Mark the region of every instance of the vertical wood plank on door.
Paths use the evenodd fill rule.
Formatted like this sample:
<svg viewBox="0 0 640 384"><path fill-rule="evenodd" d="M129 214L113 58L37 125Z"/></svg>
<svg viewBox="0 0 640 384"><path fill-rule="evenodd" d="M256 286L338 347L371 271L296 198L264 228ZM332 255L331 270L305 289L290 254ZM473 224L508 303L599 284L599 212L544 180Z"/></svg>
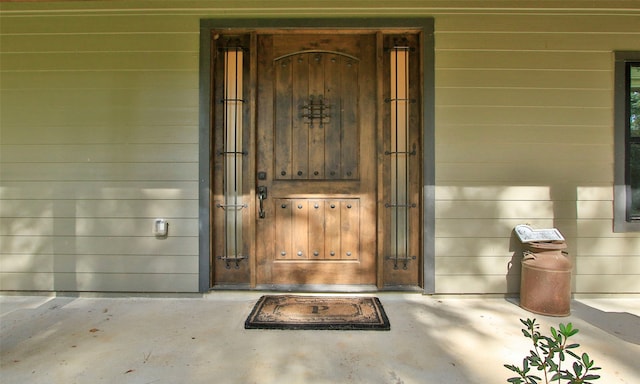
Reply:
<svg viewBox="0 0 640 384"><path fill-rule="evenodd" d="M309 245L310 259L317 260L321 259L325 257L325 200L309 200Z"/></svg>
<svg viewBox="0 0 640 384"><path fill-rule="evenodd" d="M340 202L341 215L341 253L340 258L350 260L359 260L360 217L359 200L355 199L349 199Z"/></svg>
<svg viewBox="0 0 640 384"><path fill-rule="evenodd" d="M302 114L307 113L302 108L308 101L310 91L309 76L309 55L305 54L299 54L291 57L292 75L292 84L293 96L291 100L291 116L293 121L291 134L292 140L291 156L292 160L291 179L308 179L309 175L309 126Z"/></svg>
<svg viewBox="0 0 640 384"><path fill-rule="evenodd" d="M343 84L342 101L342 126L341 151L342 179L359 179L359 138L358 93L359 89L358 78L358 62L351 59L343 59L342 86Z"/></svg>
<svg viewBox="0 0 640 384"><path fill-rule="evenodd" d="M291 179L292 171L291 157L292 139L292 113L291 109L292 103L292 64L290 58L284 58L274 63L276 76L275 84L275 105L276 113L274 130L275 136L274 154L275 160L275 177L278 179Z"/></svg>
<svg viewBox="0 0 640 384"><path fill-rule="evenodd" d="M308 217L309 209L308 204L308 200L304 199L299 199L297 200L292 200L291 212L292 216L291 220L292 222L291 226L292 232L292 250L294 253L291 259L300 260L309 259L308 240L309 219Z"/></svg>
<svg viewBox="0 0 640 384"><path fill-rule="evenodd" d="M288 199L276 199L275 202L275 250L275 259L290 259L293 257L292 242L292 230L291 226L292 218L292 212L291 201Z"/></svg>
<svg viewBox="0 0 640 384"><path fill-rule="evenodd" d="M321 115L327 112L319 109L315 109L313 121L309 123L309 148L308 155L311 175L309 175L309 179L320 179L324 178L324 163L325 131L326 127L324 123L324 119ZM316 53L311 55L309 62L309 91L310 97L313 97L316 104L328 104L329 102L326 97L325 92L325 67L328 56L327 54Z"/></svg>
<svg viewBox="0 0 640 384"><path fill-rule="evenodd" d="M326 179L339 179L341 175L340 171L341 157L341 127L342 105L341 98L342 62L345 59L339 55L335 55L325 64L325 93L327 101L331 105L331 109L327 112L331 115L323 128L325 137L325 162L323 170Z"/></svg>
<svg viewBox="0 0 640 384"><path fill-rule="evenodd" d="M325 257L330 260L338 260L341 252L340 246L341 242L340 238L341 234L340 215L340 202L333 200L327 200L325 204L325 242L326 246L325 251Z"/></svg>

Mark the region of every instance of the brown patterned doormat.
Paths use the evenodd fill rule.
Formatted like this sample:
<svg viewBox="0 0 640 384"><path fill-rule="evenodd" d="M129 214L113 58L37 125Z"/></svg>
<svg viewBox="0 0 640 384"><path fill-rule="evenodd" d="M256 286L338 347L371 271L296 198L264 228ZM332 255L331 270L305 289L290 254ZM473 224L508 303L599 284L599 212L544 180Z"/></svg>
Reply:
<svg viewBox="0 0 640 384"><path fill-rule="evenodd" d="M337 297L286 295L266 295L259 299L245 323L245 329L273 329L296 330L390 330L390 324L385 312L378 298L374 297Z"/></svg>

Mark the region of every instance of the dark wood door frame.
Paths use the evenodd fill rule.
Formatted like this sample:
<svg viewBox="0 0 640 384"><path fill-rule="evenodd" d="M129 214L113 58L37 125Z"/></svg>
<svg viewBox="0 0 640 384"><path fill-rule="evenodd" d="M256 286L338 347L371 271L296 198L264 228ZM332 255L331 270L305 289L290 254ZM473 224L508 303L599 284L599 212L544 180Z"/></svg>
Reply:
<svg viewBox="0 0 640 384"><path fill-rule="evenodd" d="M422 101L422 138L423 158L422 213L423 290L425 294L435 293L435 164L434 151L435 147L434 110L434 23L432 18L416 18L378 19L374 18L360 19L347 18L343 19L208 19L200 21L200 62L199 79L200 85L199 102L199 279L198 288L200 292L207 292L211 287L211 226L211 171L210 167L211 149L211 118L210 114L211 96L211 30L224 28L241 29L274 28L295 29L299 28L338 29L364 29L421 31L423 36L422 47L423 78Z"/></svg>

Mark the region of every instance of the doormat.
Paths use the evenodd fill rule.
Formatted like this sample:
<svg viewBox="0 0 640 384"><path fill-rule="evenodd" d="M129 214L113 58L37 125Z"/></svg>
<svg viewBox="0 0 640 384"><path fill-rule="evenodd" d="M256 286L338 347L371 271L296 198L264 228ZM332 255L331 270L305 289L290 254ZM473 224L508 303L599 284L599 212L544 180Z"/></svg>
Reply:
<svg viewBox="0 0 640 384"><path fill-rule="evenodd" d="M283 295L266 295L259 299L245 323L245 329L273 329L296 330L390 330L390 324L385 312L378 298L374 297L335 297L313 296Z"/></svg>

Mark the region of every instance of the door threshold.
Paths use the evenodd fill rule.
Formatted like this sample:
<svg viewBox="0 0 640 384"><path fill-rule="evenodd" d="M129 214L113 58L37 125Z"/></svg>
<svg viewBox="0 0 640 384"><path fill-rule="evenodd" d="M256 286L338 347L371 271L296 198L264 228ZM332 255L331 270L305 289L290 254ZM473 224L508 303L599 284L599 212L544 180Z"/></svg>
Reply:
<svg viewBox="0 0 640 384"><path fill-rule="evenodd" d="M263 291L286 292L315 293L365 293L388 292L408 292L423 293L423 288L416 286L409 286L405 285L397 286L387 286L382 289L378 289L377 285L369 284L365 285L333 284L259 284L253 288L246 284L232 284L228 285L218 285L210 288L210 291Z"/></svg>
<svg viewBox="0 0 640 384"><path fill-rule="evenodd" d="M353 285L313 284L294 284L290 285L270 284L260 284L256 286L256 290L274 291L283 292L300 292L323 293L323 292L330 293L355 293L378 292L378 289L376 285Z"/></svg>

